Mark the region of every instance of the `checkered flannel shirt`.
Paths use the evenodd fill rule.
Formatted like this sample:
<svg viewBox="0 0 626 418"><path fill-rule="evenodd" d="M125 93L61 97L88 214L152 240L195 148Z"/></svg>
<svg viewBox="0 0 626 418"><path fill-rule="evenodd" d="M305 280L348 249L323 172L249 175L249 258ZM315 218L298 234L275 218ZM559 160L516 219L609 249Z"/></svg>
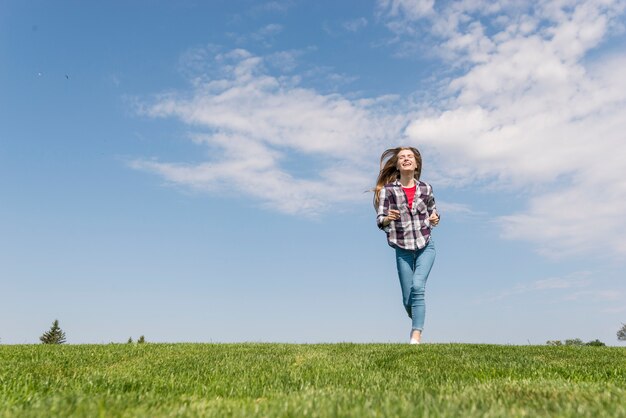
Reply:
<svg viewBox="0 0 626 418"><path fill-rule="evenodd" d="M379 191L379 203L377 209L377 226L387 233L388 243L391 247L412 250L417 250L425 247L429 241L432 227L428 219L436 208L432 187L427 183L420 181L416 181L416 191L411 210L409 210L407 198L400 182L396 181L386 185ZM383 226L383 218L388 215L390 209L396 209L400 211L400 219L392 222L387 226Z"/></svg>

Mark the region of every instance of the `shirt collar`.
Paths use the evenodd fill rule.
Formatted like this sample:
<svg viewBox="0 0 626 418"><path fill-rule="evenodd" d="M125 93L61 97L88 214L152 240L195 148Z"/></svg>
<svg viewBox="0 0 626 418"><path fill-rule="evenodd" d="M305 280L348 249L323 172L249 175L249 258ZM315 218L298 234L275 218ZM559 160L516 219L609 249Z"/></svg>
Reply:
<svg viewBox="0 0 626 418"><path fill-rule="evenodd" d="M396 179L393 184L395 186L403 187L399 179ZM420 181L416 179L415 179L415 183L416 189L418 185L419 187Z"/></svg>

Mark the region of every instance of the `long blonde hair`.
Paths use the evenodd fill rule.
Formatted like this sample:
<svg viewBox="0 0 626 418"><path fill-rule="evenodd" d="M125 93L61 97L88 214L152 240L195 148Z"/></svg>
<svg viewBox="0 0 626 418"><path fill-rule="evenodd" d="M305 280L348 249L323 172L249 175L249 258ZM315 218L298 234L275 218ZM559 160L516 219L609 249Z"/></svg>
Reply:
<svg viewBox="0 0 626 418"><path fill-rule="evenodd" d="M374 206L378 208L379 200L379 192L385 185L393 182L400 177L400 173L397 168L398 154L403 150L408 150L412 151L415 157L416 165L416 169L414 175L415 180L418 181L421 175L422 161L419 151L414 147L397 147L395 148L388 149L382 153L380 160L380 169L374 190Z"/></svg>

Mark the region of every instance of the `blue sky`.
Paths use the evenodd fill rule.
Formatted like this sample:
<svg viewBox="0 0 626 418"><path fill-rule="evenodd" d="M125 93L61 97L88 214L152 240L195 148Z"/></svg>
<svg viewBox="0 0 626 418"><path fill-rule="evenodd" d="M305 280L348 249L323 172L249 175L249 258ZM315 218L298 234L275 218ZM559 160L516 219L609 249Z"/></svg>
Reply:
<svg viewBox="0 0 626 418"><path fill-rule="evenodd" d="M375 182L381 152L400 143L419 147L424 159L423 180L432 183L443 220L433 234L439 254L428 282L425 342L543 343L547 340L573 338L617 344L615 333L626 319L626 286L623 276L626 247L626 151L625 2L612 0L522 2L513 0L241 1L7 2L0 6L0 343L33 343L58 318L70 344L121 342L144 335L153 342L407 342L411 323L403 312L392 250L376 227L369 189Z"/></svg>

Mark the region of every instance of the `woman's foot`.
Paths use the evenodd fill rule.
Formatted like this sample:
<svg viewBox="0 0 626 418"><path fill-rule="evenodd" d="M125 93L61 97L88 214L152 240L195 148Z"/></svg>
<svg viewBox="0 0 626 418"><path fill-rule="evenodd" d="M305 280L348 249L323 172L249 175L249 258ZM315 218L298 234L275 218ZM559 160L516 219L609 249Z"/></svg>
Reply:
<svg viewBox="0 0 626 418"><path fill-rule="evenodd" d="M420 344L421 336L421 331L417 330L413 330L411 331L410 340L410 344Z"/></svg>

